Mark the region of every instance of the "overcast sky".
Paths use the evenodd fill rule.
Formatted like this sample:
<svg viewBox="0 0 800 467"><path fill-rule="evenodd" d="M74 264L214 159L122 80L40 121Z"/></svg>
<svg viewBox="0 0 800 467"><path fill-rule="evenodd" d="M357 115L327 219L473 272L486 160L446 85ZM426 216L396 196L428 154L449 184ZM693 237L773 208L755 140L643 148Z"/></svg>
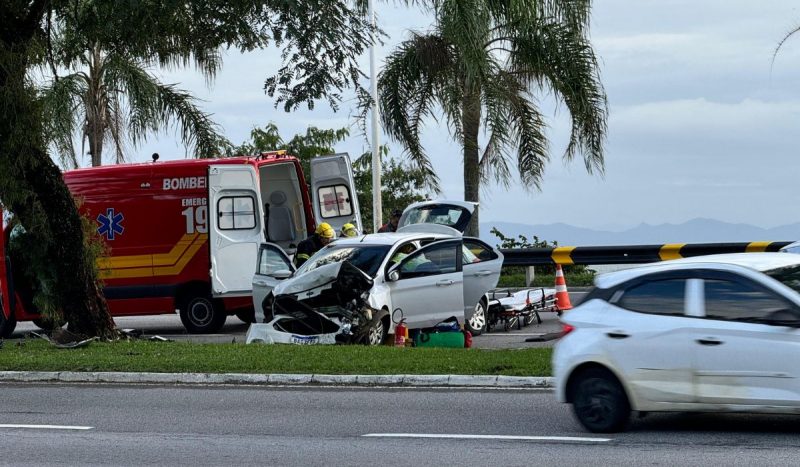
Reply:
<svg viewBox="0 0 800 467"><path fill-rule="evenodd" d="M567 112L543 96L542 106L549 117L552 154L541 192L528 192L517 182L509 191L495 186L482 194L482 222L501 221L535 224L561 222L592 228L626 228L642 223L679 223L699 216L766 227L798 222L800 199L797 141L800 125L800 35L786 43L772 67L771 60L776 44L786 32L800 23L800 1L685 0L602 0L595 3L590 35L601 61L601 77L607 92L610 110L605 177L587 175L580 160L567 165L560 160L569 130ZM282 112L263 92L263 81L280 60L275 49L246 54L227 53L222 71L210 88L193 70L160 74L164 80L194 92L234 144L247 140L251 128L275 121L286 139L312 125L327 129L353 125L353 102L348 100L336 114L321 102L314 111ZM445 197L462 198L463 186L459 149L443 126L429 121L424 132L424 144L442 180ZM378 54L381 59L412 29L427 29L431 20L420 12L378 3L379 25L390 35ZM186 157L173 132L153 138L136 152L136 161L146 161L154 150L164 158ZM359 155L369 147L354 125L351 138L337 149ZM392 142L392 154L402 155L402 147Z"/></svg>

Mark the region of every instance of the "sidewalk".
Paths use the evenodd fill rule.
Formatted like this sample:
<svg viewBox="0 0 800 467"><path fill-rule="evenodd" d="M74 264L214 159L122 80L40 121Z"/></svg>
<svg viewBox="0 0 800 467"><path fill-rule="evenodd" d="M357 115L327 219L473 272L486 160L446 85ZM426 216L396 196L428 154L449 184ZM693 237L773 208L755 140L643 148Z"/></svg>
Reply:
<svg viewBox="0 0 800 467"><path fill-rule="evenodd" d="M0 375L0 383L81 383L146 384L229 385L279 386L284 385L333 386L398 387L439 387L545 389L552 389L554 385L553 377L525 377L482 375L336 375L314 374L252 374L166 373L96 372L46 372L2 371Z"/></svg>

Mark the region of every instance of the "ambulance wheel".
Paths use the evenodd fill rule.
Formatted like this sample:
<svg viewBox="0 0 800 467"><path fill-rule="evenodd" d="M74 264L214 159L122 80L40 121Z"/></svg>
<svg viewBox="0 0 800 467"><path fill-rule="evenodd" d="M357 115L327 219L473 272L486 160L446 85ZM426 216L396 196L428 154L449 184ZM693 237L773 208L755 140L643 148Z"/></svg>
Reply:
<svg viewBox="0 0 800 467"><path fill-rule="evenodd" d="M16 320L13 314L10 318L6 318L2 311L0 307L0 337L6 338L11 336L16 326Z"/></svg>
<svg viewBox="0 0 800 467"><path fill-rule="evenodd" d="M183 324L189 333L196 334L200 334L213 333L219 331L223 326L227 317L222 305L208 296L199 296L195 295L186 298L180 308L180 317Z"/></svg>

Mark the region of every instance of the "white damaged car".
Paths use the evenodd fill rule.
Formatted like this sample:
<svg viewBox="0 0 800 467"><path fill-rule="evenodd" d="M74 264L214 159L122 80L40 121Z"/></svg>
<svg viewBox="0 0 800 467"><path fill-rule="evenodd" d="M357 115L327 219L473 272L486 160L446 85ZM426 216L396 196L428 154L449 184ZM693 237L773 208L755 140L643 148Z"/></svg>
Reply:
<svg viewBox="0 0 800 467"><path fill-rule="evenodd" d="M288 343L307 343L360 342L373 345L380 344L394 328L395 322L402 317L410 329L430 327L453 318L470 329L470 321L485 325L486 293L497 285L503 260L501 253L479 239L460 236L469 222L474 206L471 202L419 202L408 207L400 220L398 232L373 234L336 240L319 251L296 270L283 249L267 242L260 247L256 273L253 280L253 293L256 321L248 331L247 342Z"/></svg>

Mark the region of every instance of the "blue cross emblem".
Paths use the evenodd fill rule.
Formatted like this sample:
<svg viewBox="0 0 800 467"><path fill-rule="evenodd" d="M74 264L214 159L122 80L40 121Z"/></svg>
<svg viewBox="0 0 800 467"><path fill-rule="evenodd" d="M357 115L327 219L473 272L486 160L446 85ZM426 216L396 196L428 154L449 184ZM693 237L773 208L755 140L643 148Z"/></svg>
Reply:
<svg viewBox="0 0 800 467"><path fill-rule="evenodd" d="M121 213L115 213L114 208L108 208L105 215L102 214L98 215L97 220L100 225L97 230L98 234L107 238L107 240L115 240L115 234L121 234L124 232L124 228L121 224L124 219L124 215Z"/></svg>

